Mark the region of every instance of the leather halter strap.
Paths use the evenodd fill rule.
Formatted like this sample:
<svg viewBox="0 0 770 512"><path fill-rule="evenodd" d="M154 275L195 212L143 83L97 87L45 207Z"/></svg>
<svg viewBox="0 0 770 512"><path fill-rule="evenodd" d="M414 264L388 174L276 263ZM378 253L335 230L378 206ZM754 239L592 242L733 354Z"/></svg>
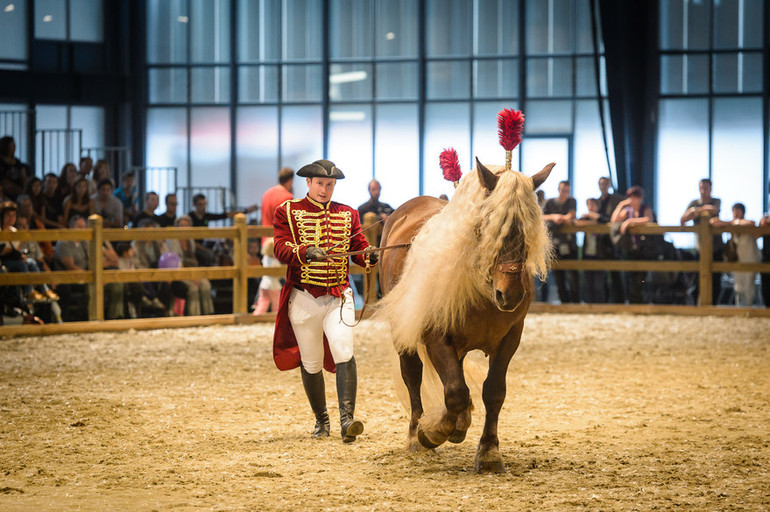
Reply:
<svg viewBox="0 0 770 512"><path fill-rule="evenodd" d="M507 273L518 273L522 272L523 268L523 263L517 262L507 262L503 263L496 263L495 268L498 272Z"/></svg>

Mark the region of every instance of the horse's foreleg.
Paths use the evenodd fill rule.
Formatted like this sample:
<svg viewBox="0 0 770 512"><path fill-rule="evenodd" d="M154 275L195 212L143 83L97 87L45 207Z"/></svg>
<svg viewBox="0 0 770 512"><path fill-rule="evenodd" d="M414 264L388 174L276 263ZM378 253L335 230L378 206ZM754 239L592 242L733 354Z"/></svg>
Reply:
<svg viewBox="0 0 770 512"><path fill-rule="evenodd" d="M486 411L485 422L477 450L475 461L475 471L480 472L494 472L499 473L506 472L499 448L498 427L499 414L506 395L506 376L509 363L519 344L523 327L523 321L513 327L503 339L496 353L490 356L489 371L483 386L482 396Z"/></svg>
<svg viewBox="0 0 770 512"><path fill-rule="evenodd" d="M410 353L399 354L401 375L403 380L406 385L409 395L411 414L407 442L407 451L417 451L422 448L417 438L417 428L419 420L423 413L423 409L420 392L422 380L422 375L423 365L417 352L409 354Z"/></svg>
<svg viewBox="0 0 770 512"><path fill-rule="evenodd" d="M451 338L444 336L437 336L426 340L426 349L431 362L443 383L445 410L442 416L437 419L423 417L418 426L418 438L421 444L427 448L434 448L445 442L455 430L457 422L459 416L470 408L470 393L463 376L462 366L452 342Z"/></svg>

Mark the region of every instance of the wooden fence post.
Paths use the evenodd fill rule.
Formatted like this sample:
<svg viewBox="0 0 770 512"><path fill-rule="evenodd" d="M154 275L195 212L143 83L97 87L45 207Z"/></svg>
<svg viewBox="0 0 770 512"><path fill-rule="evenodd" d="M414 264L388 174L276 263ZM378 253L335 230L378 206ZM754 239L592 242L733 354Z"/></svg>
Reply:
<svg viewBox="0 0 770 512"><path fill-rule="evenodd" d="M89 285L89 320L94 321L104 321L104 287L103 264L103 218L96 213L88 217L88 226L93 230L93 235L89 249L89 269L93 272L94 276L92 281Z"/></svg>
<svg viewBox="0 0 770 512"><path fill-rule="evenodd" d="M248 312L248 278L247 274L248 266L248 234L245 214L239 213L234 216L234 224L238 232L234 239L233 252L233 260L238 272L237 276L233 282L233 314L244 314Z"/></svg>
<svg viewBox="0 0 770 512"><path fill-rule="evenodd" d="M712 305L713 301L712 296L713 289L712 282L713 242L713 236L708 214L703 214L700 218L700 222L698 226L699 252L699 305L703 306Z"/></svg>

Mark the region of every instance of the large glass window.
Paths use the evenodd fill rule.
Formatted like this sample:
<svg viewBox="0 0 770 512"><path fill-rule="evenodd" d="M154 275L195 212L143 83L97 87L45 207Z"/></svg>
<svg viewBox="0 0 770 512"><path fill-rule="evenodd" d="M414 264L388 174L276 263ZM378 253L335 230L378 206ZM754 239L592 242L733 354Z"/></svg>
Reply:
<svg viewBox="0 0 770 512"><path fill-rule="evenodd" d="M355 206L368 199L367 182L375 176L383 185L383 199L395 206L418 194L453 194L453 186L444 181L437 163L440 152L450 146L458 150L464 171L471 172L477 156L491 165L504 163L504 153L498 142L496 115L502 108L522 108L527 116L526 135L556 140L550 147L543 138L533 142L524 171L531 174L554 160L565 177L608 175L596 98L605 94L604 76L596 77L589 0L332 0L323 3L313 0L148 0L148 138L165 138L174 123L180 123L174 133L188 142L174 139L174 159L154 141L147 141L147 165L165 165L172 159L180 166L180 186L227 184L232 187L240 204L254 203L275 180L277 170L284 165L296 169L317 158L332 158L348 176L337 188L338 198ZM573 143L578 125L576 110L580 110L581 141L591 147L578 151ZM295 196L305 195L303 179L294 183ZM522 157L516 149L514 168L519 169ZM551 155L537 152L552 147Z"/></svg>
<svg viewBox="0 0 770 512"><path fill-rule="evenodd" d="M27 58L27 25L26 20L27 12L27 5L26 0L7 0L0 3L0 34L3 34L2 39L3 43L0 46L0 68L12 68L25 67Z"/></svg>
<svg viewBox="0 0 770 512"><path fill-rule="evenodd" d="M34 0L34 35L36 39L46 39L91 42L101 42L103 38L103 9L102 0ZM15 7L15 3L7 3Z"/></svg>

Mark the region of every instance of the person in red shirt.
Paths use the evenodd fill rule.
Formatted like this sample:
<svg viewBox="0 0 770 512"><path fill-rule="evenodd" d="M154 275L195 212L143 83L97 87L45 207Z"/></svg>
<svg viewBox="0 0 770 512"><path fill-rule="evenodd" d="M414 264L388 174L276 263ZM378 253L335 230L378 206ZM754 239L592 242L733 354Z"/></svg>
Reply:
<svg viewBox="0 0 770 512"><path fill-rule="evenodd" d="M279 183L266 191L262 197L262 210L261 225L272 225L275 209L285 201L293 198L293 192L292 188L293 184L294 172L291 168L283 167L279 172L278 179Z"/></svg>
<svg viewBox="0 0 770 512"><path fill-rule="evenodd" d="M353 295L349 285L348 256L328 257L334 254L367 249L369 245L362 233L357 209L331 201L336 181L345 175L329 160L318 160L301 168L296 175L307 178L308 192L305 198L285 201L276 209L273 222L275 258L287 265L286 282L282 289L274 334L273 353L275 364L281 371L300 367L303 385L316 420L313 438L330 436L330 425L327 411L322 368L335 372L340 414L341 435L344 442L353 442L363 431L363 423L354 419L357 382L356 364L353 352L353 323L355 318ZM358 266L369 267L377 263L377 253L351 256Z"/></svg>

